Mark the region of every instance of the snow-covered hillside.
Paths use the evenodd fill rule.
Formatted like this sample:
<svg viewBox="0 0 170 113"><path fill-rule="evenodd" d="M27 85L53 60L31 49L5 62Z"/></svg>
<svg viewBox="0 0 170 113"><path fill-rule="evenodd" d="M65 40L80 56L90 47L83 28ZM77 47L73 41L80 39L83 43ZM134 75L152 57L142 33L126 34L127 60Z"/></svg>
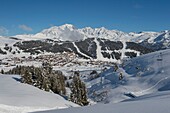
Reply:
<svg viewBox="0 0 170 113"><path fill-rule="evenodd" d="M129 40L131 41L139 43L145 40L148 40L148 43L154 43L155 41L153 40L161 34L160 32L143 32L137 33L131 32L129 33L130 37L133 37Z"/></svg>
<svg viewBox="0 0 170 113"><path fill-rule="evenodd" d="M146 87L144 88L139 89L141 90L135 91L134 90L134 94L138 95L142 95L146 93L151 93L157 91L163 91L170 90L170 74L169 76L170 70L170 58L169 60L170 54L170 49L168 49L166 50L158 51L156 52L141 56L133 59L129 61L124 64L124 68L126 71L126 73L130 74L132 77L137 78L139 84L140 84Z"/></svg>
<svg viewBox="0 0 170 113"><path fill-rule="evenodd" d="M1 39L0 44L0 46L5 46L5 44L11 45L17 42L17 41L19 41L14 38L12 38L0 36L0 41Z"/></svg>
<svg viewBox="0 0 170 113"><path fill-rule="evenodd" d="M58 53L61 54L67 52L76 54L79 58L77 59L87 59L97 61L114 62L118 62L120 63L123 58L128 57L132 58L140 55L152 52L154 50L146 48L138 44L133 42L119 41L112 41L104 39L98 38L89 38L84 40L73 42L66 41L60 42L52 40L47 39L43 40L32 40L29 38L30 40L21 40L14 38L5 37L1 37L0 44L0 55L2 59L4 58L15 57L19 57L19 58L23 57L27 57L31 56L31 57L42 54L45 55L49 53L53 53L54 54Z"/></svg>
<svg viewBox="0 0 170 113"><path fill-rule="evenodd" d="M116 103L129 98L133 98L139 96L147 94L155 93L157 92L170 90L170 74L169 76L170 70L170 59L169 61L170 53L170 49L166 49L168 50L164 50L144 55L140 56L124 62L115 72L115 70L114 66L100 74L101 75L97 78L93 79L94 80L85 79L86 84L89 91L89 98L97 102L108 103ZM120 77L122 74L123 78L121 80Z"/></svg>
<svg viewBox="0 0 170 113"><path fill-rule="evenodd" d="M104 104L98 104L93 106L80 108L71 108L60 110L54 110L39 112L35 112L38 113L169 113L169 109L170 95L170 91L166 91L166 92L157 93L155 94L149 95L139 98L134 99L133 101L131 100L124 102L122 102L114 104L108 104L102 105Z"/></svg>
<svg viewBox="0 0 170 113"><path fill-rule="evenodd" d="M59 95L43 91L39 89L29 85L20 83L19 78L20 80L20 76L18 75L0 75L0 113L25 113L33 111L38 111L50 109L59 109L71 107L75 107L79 106L71 102L67 101Z"/></svg>

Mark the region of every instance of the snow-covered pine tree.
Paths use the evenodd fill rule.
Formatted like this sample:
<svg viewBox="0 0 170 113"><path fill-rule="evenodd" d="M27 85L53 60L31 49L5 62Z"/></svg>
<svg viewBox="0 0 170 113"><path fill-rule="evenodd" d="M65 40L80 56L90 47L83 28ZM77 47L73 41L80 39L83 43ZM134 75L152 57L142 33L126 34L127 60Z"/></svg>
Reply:
<svg viewBox="0 0 170 113"><path fill-rule="evenodd" d="M83 106L84 105L88 105L89 102L87 100L87 94L85 85L81 80L79 77L80 76L74 75L73 78L71 85L71 89L70 100L73 102Z"/></svg>
<svg viewBox="0 0 170 113"><path fill-rule="evenodd" d="M54 71L54 72L50 74L49 79L51 84L51 88L50 88L53 92L61 95L65 95L66 93L65 85L65 81L64 76L61 71Z"/></svg>

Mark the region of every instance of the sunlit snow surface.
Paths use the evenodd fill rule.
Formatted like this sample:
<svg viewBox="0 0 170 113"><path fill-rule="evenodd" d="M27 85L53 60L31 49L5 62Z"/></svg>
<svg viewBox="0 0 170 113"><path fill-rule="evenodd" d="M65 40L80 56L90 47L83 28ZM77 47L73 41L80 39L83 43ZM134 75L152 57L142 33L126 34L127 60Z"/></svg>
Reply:
<svg viewBox="0 0 170 113"><path fill-rule="evenodd" d="M40 112L35 112L38 113L169 113L170 95L170 91L164 91L166 92L157 93L149 95L144 96L142 97L131 100L125 101L127 102L122 102L114 104L99 104L92 106L88 107L76 108L71 108L60 110L52 110Z"/></svg>
<svg viewBox="0 0 170 113"><path fill-rule="evenodd" d="M59 95L43 91L35 87L25 84L20 83L20 77L17 75L0 75L0 113L25 113L27 112L51 109L55 109L53 108L59 109L79 106L66 100L60 96Z"/></svg>

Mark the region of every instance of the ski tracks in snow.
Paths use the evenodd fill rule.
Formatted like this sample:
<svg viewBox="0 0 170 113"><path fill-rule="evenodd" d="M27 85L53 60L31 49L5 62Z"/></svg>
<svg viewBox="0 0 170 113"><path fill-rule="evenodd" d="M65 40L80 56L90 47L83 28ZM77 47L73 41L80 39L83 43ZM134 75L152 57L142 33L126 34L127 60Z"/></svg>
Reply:
<svg viewBox="0 0 170 113"><path fill-rule="evenodd" d="M93 59L91 57L81 52L75 43L76 42L72 42L74 47L75 47L78 53L90 59Z"/></svg>
<svg viewBox="0 0 170 113"><path fill-rule="evenodd" d="M165 80L170 78L168 77L164 77L166 78L163 78L157 82L152 86L144 90L139 91L137 92L133 92L134 94L138 96L143 95L143 93L144 93L155 88L158 84L159 86L159 83L163 82Z"/></svg>

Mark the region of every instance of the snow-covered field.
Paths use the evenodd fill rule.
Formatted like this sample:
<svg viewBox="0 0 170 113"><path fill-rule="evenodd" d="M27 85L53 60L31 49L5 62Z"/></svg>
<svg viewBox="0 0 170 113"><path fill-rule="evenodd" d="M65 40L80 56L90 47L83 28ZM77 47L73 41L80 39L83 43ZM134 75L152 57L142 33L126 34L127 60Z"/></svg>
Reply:
<svg viewBox="0 0 170 113"><path fill-rule="evenodd" d="M19 75L0 75L0 113L25 113L33 111L38 111L50 109L59 109L71 107L75 107L79 106L71 102L67 101L59 95L43 91L39 89L29 85L20 83L19 81L20 77Z"/></svg>
<svg viewBox="0 0 170 113"><path fill-rule="evenodd" d="M65 109L61 110L52 110L40 112L35 112L38 113L169 113L169 109L170 95L170 91L164 91L166 92L162 92L154 94L148 95L138 98L131 100L125 101L127 102L122 102L114 104L97 104L93 106L88 107L72 108Z"/></svg>

